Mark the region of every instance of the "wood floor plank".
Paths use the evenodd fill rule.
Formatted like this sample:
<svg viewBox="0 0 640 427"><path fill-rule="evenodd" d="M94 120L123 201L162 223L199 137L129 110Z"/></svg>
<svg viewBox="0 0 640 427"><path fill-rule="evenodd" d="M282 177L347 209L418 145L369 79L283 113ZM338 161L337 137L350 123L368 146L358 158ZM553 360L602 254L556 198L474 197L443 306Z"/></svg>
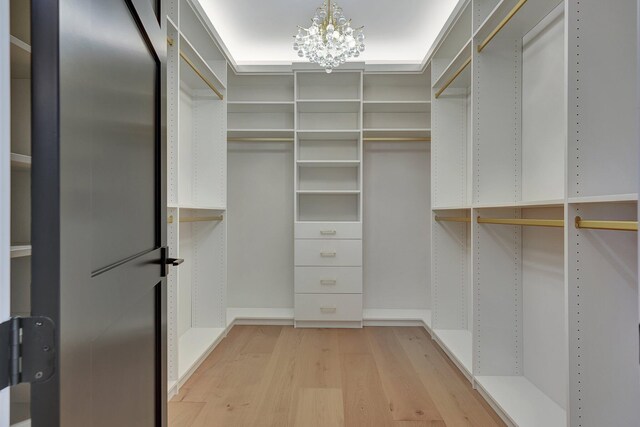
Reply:
<svg viewBox="0 0 640 427"><path fill-rule="evenodd" d="M266 353L270 354L272 353L278 338L282 330L282 326L254 326L253 335L250 339L244 346L241 351L242 354L247 353Z"/></svg>
<svg viewBox="0 0 640 427"><path fill-rule="evenodd" d="M194 421L205 406L205 403L201 402L187 402L173 401L168 403L168 422L170 427L191 427Z"/></svg>
<svg viewBox="0 0 640 427"><path fill-rule="evenodd" d="M304 331L300 348L296 356L295 386L299 388L341 388L341 374L337 331L334 329L305 329Z"/></svg>
<svg viewBox="0 0 640 427"><path fill-rule="evenodd" d="M371 354L342 354L341 359L343 402L345 411L345 424L350 427L361 427L378 426L385 427L394 425L391 411L386 400L376 364Z"/></svg>
<svg viewBox="0 0 640 427"><path fill-rule="evenodd" d="M268 365L258 387L256 398L257 404L250 418L249 426L261 426L280 427L288 425L294 389L294 376L297 354L300 349L304 330L286 327L282 330L269 361Z"/></svg>
<svg viewBox="0 0 640 427"><path fill-rule="evenodd" d="M173 399L175 401L207 402L214 396L211 392L213 385L223 382L225 377L231 373L229 366L238 356L241 350L249 341L254 335L257 328L253 326L239 326L233 328L228 335L209 356L196 371Z"/></svg>
<svg viewBox="0 0 640 427"><path fill-rule="evenodd" d="M443 421L438 409L411 366L410 362L401 347L394 333L392 328L366 328L365 332L369 340L379 373L392 417L395 421Z"/></svg>
<svg viewBox="0 0 640 427"><path fill-rule="evenodd" d="M341 329L337 330L339 347L339 354L371 354L371 349L367 338L362 329L348 328L350 329Z"/></svg>
<svg viewBox="0 0 640 427"><path fill-rule="evenodd" d="M298 397L297 406L293 426L316 427L345 427L342 389L338 388L301 388L297 390Z"/></svg>
<svg viewBox="0 0 640 427"><path fill-rule="evenodd" d="M446 360L430 338L422 328L393 328L394 332L417 374L437 406L447 426L452 427L479 426L500 426L504 425L500 419L483 405L483 399L453 365Z"/></svg>

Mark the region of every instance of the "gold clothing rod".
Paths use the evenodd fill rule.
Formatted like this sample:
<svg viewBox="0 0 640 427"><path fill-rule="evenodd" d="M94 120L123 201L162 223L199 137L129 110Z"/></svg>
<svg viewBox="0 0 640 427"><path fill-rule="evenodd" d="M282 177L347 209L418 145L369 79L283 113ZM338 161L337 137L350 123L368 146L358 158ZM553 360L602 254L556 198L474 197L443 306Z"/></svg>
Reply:
<svg viewBox="0 0 640 427"><path fill-rule="evenodd" d="M199 217L180 217L179 221L180 223L197 222L223 221L224 217L221 215L217 216ZM168 217L168 221L166 221L170 224L174 223L174 218L172 215Z"/></svg>
<svg viewBox="0 0 640 427"><path fill-rule="evenodd" d="M595 229L606 230L629 231L638 231L638 222L636 221L605 220L583 220L579 215L575 219L575 224L576 228L581 229Z"/></svg>
<svg viewBox="0 0 640 427"><path fill-rule="evenodd" d="M514 7L487 37L478 46L476 51L481 52L502 29L524 5L528 0L520 0Z"/></svg>
<svg viewBox="0 0 640 427"><path fill-rule="evenodd" d="M535 226L548 227L557 227L561 228L564 227L564 219L542 219L498 218L486 218L478 217L476 221L480 224L490 224L513 225Z"/></svg>
<svg viewBox="0 0 640 427"><path fill-rule="evenodd" d="M447 217L435 216L435 220L439 222L453 222L466 223L470 223L472 218L468 217Z"/></svg>
<svg viewBox="0 0 640 427"><path fill-rule="evenodd" d="M224 100L224 95L218 90L212 82L205 77L197 67L183 51L180 51L180 56L205 83L219 98L220 100ZM171 38L167 38L167 41L170 46L174 46L174 40Z"/></svg>
<svg viewBox="0 0 640 427"><path fill-rule="evenodd" d="M466 68L471 62L471 57L469 57L465 62L454 74L443 86L441 89L439 89L435 95L436 99L440 97L440 96Z"/></svg>

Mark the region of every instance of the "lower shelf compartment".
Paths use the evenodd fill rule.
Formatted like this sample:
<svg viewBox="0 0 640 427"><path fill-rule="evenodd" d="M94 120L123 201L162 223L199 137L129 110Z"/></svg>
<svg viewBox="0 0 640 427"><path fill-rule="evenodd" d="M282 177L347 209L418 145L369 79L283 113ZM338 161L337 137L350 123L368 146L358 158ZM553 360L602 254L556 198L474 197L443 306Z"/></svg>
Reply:
<svg viewBox="0 0 640 427"><path fill-rule="evenodd" d="M226 328L191 328L184 333L179 339L178 362L179 363L178 372L179 381L181 382L191 374L209 354L215 346L224 336Z"/></svg>
<svg viewBox="0 0 640 427"><path fill-rule="evenodd" d="M562 427L567 426L566 411L523 376L478 376L475 381L485 394L491 399L514 424L520 427L535 427L539 426L552 427Z"/></svg>
<svg viewBox="0 0 640 427"><path fill-rule="evenodd" d="M470 376L472 371L472 333L467 330L434 330L433 332L436 338L447 353L457 361L466 372L466 376Z"/></svg>

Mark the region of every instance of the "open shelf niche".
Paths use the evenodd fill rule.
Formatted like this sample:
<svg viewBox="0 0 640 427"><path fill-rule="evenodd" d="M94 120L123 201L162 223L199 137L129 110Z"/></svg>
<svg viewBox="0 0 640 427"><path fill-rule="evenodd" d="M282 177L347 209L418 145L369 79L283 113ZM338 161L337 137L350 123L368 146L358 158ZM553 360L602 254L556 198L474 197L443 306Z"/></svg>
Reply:
<svg viewBox="0 0 640 427"><path fill-rule="evenodd" d="M169 253L171 257L184 259L184 263L177 267L170 267L168 279L168 362L169 394L173 396L226 333L226 223L227 103L227 65L225 57L217 47L202 19L198 4L190 0L174 0L168 5L167 94L168 122L168 194L167 219Z"/></svg>

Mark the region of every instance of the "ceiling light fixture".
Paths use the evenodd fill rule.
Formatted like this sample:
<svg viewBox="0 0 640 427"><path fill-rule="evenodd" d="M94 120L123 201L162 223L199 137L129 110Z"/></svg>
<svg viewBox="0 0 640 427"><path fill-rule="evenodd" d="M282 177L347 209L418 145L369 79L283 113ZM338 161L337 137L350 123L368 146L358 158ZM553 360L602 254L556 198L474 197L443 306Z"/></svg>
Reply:
<svg viewBox="0 0 640 427"><path fill-rule="evenodd" d="M341 8L330 0L325 0L322 6L317 9L312 20L312 24L309 28L299 27L293 46L294 50L298 52L298 56L308 58L310 62L316 63L325 69L327 73L331 73L333 69L344 63L350 58L359 56L365 49L363 27L352 29L350 20L346 19Z"/></svg>

